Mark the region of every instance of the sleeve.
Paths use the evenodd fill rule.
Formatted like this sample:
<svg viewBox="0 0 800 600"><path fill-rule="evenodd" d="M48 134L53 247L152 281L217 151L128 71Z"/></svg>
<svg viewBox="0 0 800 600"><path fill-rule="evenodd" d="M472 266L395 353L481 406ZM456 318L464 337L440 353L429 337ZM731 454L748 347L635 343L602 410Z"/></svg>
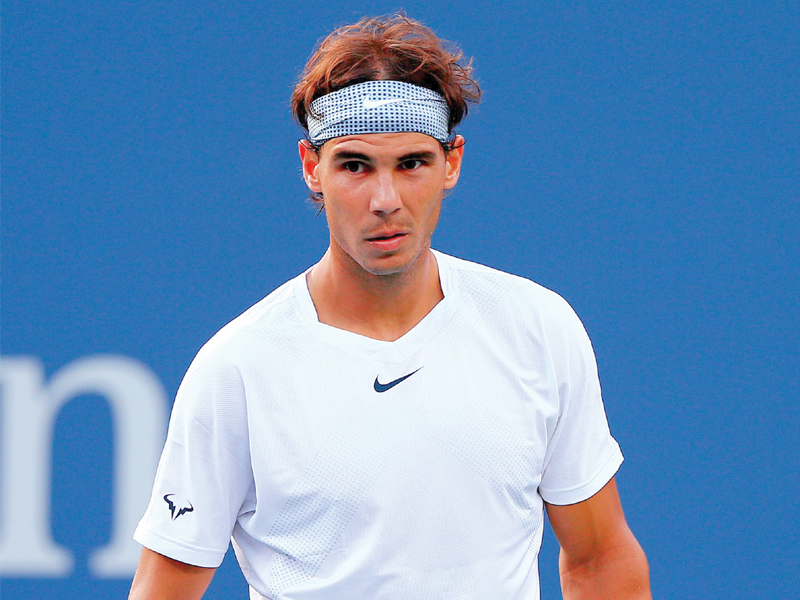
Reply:
<svg viewBox="0 0 800 600"><path fill-rule="evenodd" d="M220 565L228 547L232 531L253 482L249 451L245 389L239 369L229 361L220 360L204 348L195 359L180 386L172 412L166 443L159 464L149 505L134 534L135 540L155 552L188 564L205 567L216 567Z"/></svg>
<svg viewBox="0 0 800 600"><path fill-rule="evenodd" d="M568 304L559 298L561 302L558 312L557 326L547 334L558 387L559 413L555 427L548 441L539 493L546 502L557 505L573 504L588 499L600 490L615 475L623 460L619 446L610 433L602 400L595 356L588 336L581 322Z"/></svg>

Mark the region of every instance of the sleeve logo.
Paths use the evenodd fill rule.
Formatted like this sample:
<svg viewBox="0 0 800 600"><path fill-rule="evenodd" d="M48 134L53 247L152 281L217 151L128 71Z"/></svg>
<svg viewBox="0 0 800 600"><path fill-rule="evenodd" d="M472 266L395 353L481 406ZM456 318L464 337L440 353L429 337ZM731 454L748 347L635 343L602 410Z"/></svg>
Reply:
<svg viewBox="0 0 800 600"><path fill-rule="evenodd" d="M182 515L194 511L192 504L186 499L177 497L175 494L166 494L163 498L167 503L172 516L173 521Z"/></svg>

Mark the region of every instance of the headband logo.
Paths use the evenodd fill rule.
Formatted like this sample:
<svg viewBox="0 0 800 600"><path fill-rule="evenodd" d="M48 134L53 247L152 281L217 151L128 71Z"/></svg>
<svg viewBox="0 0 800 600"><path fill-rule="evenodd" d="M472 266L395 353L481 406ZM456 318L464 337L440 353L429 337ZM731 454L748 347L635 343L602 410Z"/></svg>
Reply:
<svg viewBox="0 0 800 600"><path fill-rule="evenodd" d="M372 100L370 96L366 95L363 101L363 108L369 110L381 106L385 105L399 102L403 102L405 99L400 98L394 99L376 100Z"/></svg>

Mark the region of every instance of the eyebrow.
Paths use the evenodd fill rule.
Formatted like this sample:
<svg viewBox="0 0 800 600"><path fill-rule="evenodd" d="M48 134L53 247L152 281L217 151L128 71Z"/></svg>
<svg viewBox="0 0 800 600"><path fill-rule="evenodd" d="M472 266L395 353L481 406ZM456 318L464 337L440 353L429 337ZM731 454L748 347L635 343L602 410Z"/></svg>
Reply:
<svg viewBox="0 0 800 600"><path fill-rule="evenodd" d="M368 156L359 152L345 151L336 151L332 156L333 161L360 160L366 162L372 162L372 159ZM397 159L398 163L417 159L431 161L435 160L437 154L427 151L423 151L419 152L413 152L402 156Z"/></svg>
<svg viewBox="0 0 800 600"><path fill-rule="evenodd" d="M416 159L431 161L436 160L436 154L432 152L426 151L416 152L410 153L399 158L397 162L403 162Z"/></svg>
<svg viewBox="0 0 800 600"><path fill-rule="evenodd" d="M371 159L366 155L361 153L348 151L336 151L332 156L332 160L336 161L351 160L355 159L360 160L367 162L371 162Z"/></svg>

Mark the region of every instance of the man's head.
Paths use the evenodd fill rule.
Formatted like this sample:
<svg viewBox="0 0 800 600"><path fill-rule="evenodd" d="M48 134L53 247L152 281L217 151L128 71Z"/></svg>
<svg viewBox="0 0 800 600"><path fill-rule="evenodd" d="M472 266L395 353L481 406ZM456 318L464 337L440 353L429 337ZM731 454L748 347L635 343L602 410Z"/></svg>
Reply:
<svg viewBox="0 0 800 600"><path fill-rule="evenodd" d="M480 89L472 77L471 63L463 64L461 51L448 49L432 30L403 15L393 15L388 17L366 18L355 24L339 28L323 40L306 65L300 81L295 87L291 101L293 113L302 127L308 132L310 115L315 113L312 103L319 98L357 84L373 81L391 81L402 82L430 90L443 97L447 107L446 130L449 135L467 113L469 102L477 102L480 98Z"/></svg>
<svg viewBox="0 0 800 600"><path fill-rule="evenodd" d="M304 178L315 200L325 207L331 237L330 258L341 266L374 275L392 275L410 272L428 249L437 223L442 196L458 182L464 139L452 133L467 111L467 101L477 101L481 92L471 76L471 66L459 64L461 53L448 50L429 28L400 15L385 18L365 19L356 24L338 29L324 40L309 61L291 99L297 121L306 129L307 139L298 144Z"/></svg>

